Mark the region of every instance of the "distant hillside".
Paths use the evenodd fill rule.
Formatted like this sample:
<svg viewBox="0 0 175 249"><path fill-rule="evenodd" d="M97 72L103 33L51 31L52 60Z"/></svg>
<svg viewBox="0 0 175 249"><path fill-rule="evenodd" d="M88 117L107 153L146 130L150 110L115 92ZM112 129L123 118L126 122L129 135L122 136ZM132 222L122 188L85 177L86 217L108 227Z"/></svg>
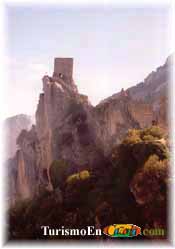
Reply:
<svg viewBox="0 0 175 249"><path fill-rule="evenodd" d="M167 59L164 65L160 66L155 70L157 71L152 71L143 81L127 89L126 90L128 94L132 97L132 99L145 101L148 102L153 101L159 97L166 94L167 92L168 84L170 81L170 75L172 71L173 67L173 61L174 53L167 58ZM101 101L99 105L103 104L110 101L110 100L118 98L120 96L120 92L118 93L112 95L112 96L105 99Z"/></svg>
<svg viewBox="0 0 175 249"><path fill-rule="evenodd" d="M115 94L107 98L99 103L95 108L101 121L101 137L105 136L108 141L106 144L111 145L116 143L116 136L119 143L119 138L122 138L128 128L135 126L143 128L150 125L154 120L162 128L168 133L168 118L169 112L167 111L168 107L168 94L170 83L170 76L172 71L173 63L173 55L169 56L164 65L158 67L156 71L154 71L147 76L144 81L134 86L127 89L122 89L121 92Z"/></svg>

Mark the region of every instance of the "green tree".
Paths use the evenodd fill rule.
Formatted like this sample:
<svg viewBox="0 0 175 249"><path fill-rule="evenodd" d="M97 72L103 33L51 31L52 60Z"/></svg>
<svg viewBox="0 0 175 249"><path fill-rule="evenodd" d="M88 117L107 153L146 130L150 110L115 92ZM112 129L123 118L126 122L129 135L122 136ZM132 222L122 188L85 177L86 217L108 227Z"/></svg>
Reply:
<svg viewBox="0 0 175 249"><path fill-rule="evenodd" d="M134 129L130 129L127 134L124 140L123 141L124 144L133 144L138 143L142 141L140 137L140 130Z"/></svg>
<svg viewBox="0 0 175 249"><path fill-rule="evenodd" d="M54 160L51 165L50 168L50 175L52 184L54 188L60 187L64 184L64 180L65 181L68 174L68 170L70 165L69 164L69 163L64 160Z"/></svg>
<svg viewBox="0 0 175 249"><path fill-rule="evenodd" d="M154 126L152 126L148 128L146 128L142 130L140 136L141 134L141 138L145 137L143 136L148 136L148 135L153 137L154 138L159 139L163 138L164 134L163 130L158 126L152 125Z"/></svg>

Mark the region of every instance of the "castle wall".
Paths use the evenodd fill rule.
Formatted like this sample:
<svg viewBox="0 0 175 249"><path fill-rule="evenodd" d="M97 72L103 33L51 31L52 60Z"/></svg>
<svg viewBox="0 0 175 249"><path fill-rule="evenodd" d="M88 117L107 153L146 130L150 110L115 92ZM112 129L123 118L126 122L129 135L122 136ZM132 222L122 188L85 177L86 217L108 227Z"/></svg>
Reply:
<svg viewBox="0 0 175 249"><path fill-rule="evenodd" d="M64 78L64 80L70 81L72 80L73 70L73 58L55 58L54 63L54 72L58 77L60 73L61 74L62 74Z"/></svg>

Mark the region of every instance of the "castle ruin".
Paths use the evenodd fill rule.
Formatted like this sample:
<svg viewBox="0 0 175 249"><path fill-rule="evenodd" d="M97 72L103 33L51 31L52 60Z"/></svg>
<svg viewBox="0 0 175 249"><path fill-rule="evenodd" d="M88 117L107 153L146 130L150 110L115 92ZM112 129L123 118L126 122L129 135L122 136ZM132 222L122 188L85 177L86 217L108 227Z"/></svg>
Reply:
<svg viewBox="0 0 175 249"><path fill-rule="evenodd" d="M71 93L76 93L78 92L77 87L74 82L73 77L73 58L55 58L54 61L54 69L53 74L52 76L46 75L42 78L44 85L46 84L50 84L57 83L57 87L58 85L58 84L64 89L65 89Z"/></svg>
<svg viewBox="0 0 175 249"><path fill-rule="evenodd" d="M57 77L61 79L66 83L70 84L72 83L73 75L73 58L55 58L54 61L54 70L53 77L54 77L58 78Z"/></svg>

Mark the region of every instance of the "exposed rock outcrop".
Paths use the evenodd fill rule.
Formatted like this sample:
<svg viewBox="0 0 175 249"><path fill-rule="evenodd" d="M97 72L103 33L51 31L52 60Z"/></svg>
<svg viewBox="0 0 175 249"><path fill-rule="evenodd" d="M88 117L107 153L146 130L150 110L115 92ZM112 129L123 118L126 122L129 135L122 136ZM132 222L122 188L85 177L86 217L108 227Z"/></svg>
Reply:
<svg viewBox="0 0 175 249"><path fill-rule="evenodd" d="M99 134L103 141L103 145L105 146L105 151L108 152L113 145L117 144L126 133L129 128L143 128L151 125L152 122L156 123L167 132L169 128L168 125L168 116L169 112L167 111L168 105L168 95L170 83L170 79L173 66L173 61L172 56L169 56L164 65L159 67L156 71L151 73L144 81L130 88L125 91L123 89L118 93L100 102L95 108L96 115L100 121Z"/></svg>
<svg viewBox="0 0 175 249"><path fill-rule="evenodd" d="M4 137L5 141L5 154L4 152L5 158L10 158L14 157L17 150L16 140L18 136L23 129L28 130L30 130L31 127L33 122L31 117L27 115L21 114L6 119L4 122L4 129L5 133Z"/></svg>

